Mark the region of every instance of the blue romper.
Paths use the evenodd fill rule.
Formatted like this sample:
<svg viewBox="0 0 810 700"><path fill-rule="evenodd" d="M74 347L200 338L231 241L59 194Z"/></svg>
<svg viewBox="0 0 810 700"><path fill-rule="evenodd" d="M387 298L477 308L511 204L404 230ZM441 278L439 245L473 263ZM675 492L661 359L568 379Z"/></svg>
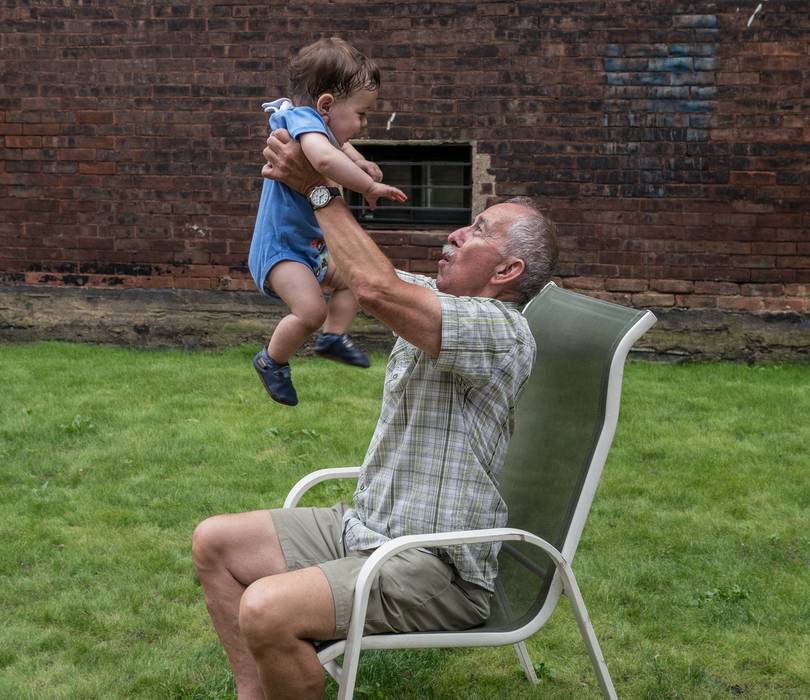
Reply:
<svg viewBox="0 0 810 700"><path fill-rule="evenodd" d="M265 285L266 278L272 267L279 262L289 260L299 262L309 267L320 284L323 280L327 271L328 252L310 204L306 198L280 182L264 179L263 186L249 253L248 266L256 286L262 293L275 296ZM266 106L277 110L270 117L270 129L285 128L295 140L302 134L310 132L323 133L336 146L336 141L318 113L312 107L294 107L286 100L278 100Z"/></svg>

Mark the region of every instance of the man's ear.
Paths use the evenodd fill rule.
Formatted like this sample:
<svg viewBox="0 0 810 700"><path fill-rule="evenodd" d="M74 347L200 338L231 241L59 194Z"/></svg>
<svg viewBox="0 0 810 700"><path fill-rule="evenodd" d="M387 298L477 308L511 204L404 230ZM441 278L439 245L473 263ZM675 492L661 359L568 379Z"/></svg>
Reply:
<svg viewBox="0 0 810 700"><path fill-rule="evenodd" d="M506 285L511 283L523 274L526 265L522 259L514 257L507 257L496 266L492 280L493 283L499 285Z"/></svg>
<svg viewBox="0 0 810 700"><path fill-rule="evenodd" d="M323 117L328 117L329 112L335 103L335 98L333 94L329 93L322 93L316 102L315 107L316 111Z"/></svg>

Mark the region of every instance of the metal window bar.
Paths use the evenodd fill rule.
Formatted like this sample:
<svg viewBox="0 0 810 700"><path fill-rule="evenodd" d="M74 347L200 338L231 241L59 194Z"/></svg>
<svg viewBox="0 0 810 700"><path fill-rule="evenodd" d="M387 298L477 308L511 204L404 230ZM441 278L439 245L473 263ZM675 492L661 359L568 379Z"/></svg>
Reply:
<svg viewBox="0 0 810 700"><path fill-rule="evenodd" d="M376 211L370 211L360 193L346 192L347 202L357 219L365 224L382 226L401 225L451 225L468 223L471 212L471 195L472 187L470 183L471 167L470 161L448 160L416 160L412 158L380 158L377 163L383 171L385 183L408 191L411 199L405 205L380 199ZM458 192L463 206L436 206L437 195L441 192ZM442 169L455 171L461 180L458 184L434 183L435 179L440 179ZM408 170L401 177L385 178L386 168Z"/></svg>

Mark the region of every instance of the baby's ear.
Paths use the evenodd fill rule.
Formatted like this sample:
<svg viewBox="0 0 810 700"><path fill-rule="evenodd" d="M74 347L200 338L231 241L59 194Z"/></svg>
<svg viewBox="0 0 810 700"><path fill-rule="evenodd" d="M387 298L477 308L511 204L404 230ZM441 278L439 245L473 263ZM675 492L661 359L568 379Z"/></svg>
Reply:
<svg viewBox="0 0 810 700"><path fill-rule="evenodd" d="M326 116L335 102L334 94L329 93L324 93L319 96L315 106L317 112L322 116Z"/></svg>

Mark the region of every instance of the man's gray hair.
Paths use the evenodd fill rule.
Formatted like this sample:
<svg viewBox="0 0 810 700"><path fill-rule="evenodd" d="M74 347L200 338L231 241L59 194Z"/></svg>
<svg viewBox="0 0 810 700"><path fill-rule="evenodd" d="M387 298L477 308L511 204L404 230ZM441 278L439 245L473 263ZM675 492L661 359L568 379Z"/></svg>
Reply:
<svg viewBox="0 0 810 700"><path fill-rule="evenodd" d="M552 221L540 211L530 199L525 197L515 197L505 203L520 205L530 211L513 222L507 231L505 244L501 253L506 256L511 256L521 259L525 266L523 274L516 280L514 289L521 294L521 303L528 303L550 280L558 258L558 247L556 237L556 227Z"/></svg>

